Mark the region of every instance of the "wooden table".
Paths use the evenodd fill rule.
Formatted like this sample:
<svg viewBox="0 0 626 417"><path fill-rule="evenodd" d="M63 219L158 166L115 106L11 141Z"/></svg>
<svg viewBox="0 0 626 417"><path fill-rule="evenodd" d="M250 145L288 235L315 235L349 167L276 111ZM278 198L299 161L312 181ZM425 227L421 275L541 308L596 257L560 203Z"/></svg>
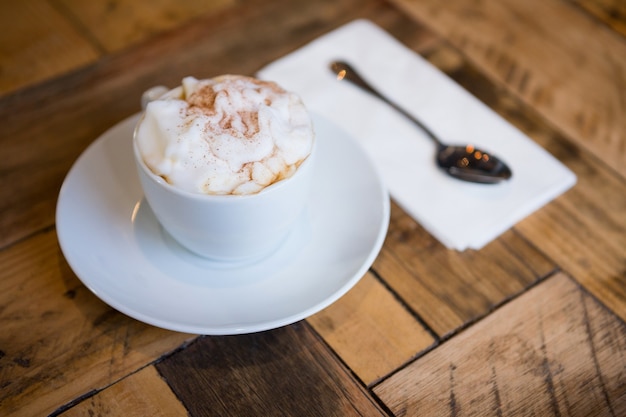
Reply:
<svg viewBox="0 0 626 417"><path fill-rule="evenodd" d="M303 416L528 415L625 416L626 404L626 7L619 0L503 0L498 2L415 0L321 0L306 2L248 0L228 3L129 47L89 57L84 65L39 83L10 86L0 100L0 416L82 415ZM369 18L443 71L568 166L579 178L575 186L480 250L454 251L445 248L392 202L391 223L383 249L363 279L341 300L304 321L266 332L234 336L198 336L159 329L127 317L102 302L77 279L60 250L55 229L55 207L61 183L73 162L103 131L139 110L138 98L143 90L156 84L175 85L185 74L206 77L224 73L254 74L261 67L354 18Z"/></svg>

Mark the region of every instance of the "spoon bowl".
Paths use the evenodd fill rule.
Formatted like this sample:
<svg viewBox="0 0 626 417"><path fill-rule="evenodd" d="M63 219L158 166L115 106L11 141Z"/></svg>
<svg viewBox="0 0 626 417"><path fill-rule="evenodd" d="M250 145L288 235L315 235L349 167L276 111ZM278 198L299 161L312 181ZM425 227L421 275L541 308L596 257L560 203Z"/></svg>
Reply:
<svg viewBox="0 0 626 417"><path fill-rule="evenodd" d="M442 142L431 130L415 117L383 95L362 78L356 70L349 64L343 61L333 61L330 66L331 70L336 74L338 80L346 80L368 92L389 105L419 127L436 145L436 164L449 175L455 178L466 181L485 184L495 184L509 179L513 176L510 168L500 159L482 150L476 148L472 145L449 145Z"/></svg>

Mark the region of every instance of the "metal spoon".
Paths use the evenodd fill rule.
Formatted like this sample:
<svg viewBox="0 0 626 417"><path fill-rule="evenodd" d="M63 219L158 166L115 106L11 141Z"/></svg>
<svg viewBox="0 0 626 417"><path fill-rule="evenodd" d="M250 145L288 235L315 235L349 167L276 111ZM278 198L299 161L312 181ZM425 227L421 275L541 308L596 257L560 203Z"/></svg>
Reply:
<svg viewBox="0 0 626 417"><path fill-rule="evenodd" d="M498 158L471 145L460 146L446 145L428 128L420 121L384 96L363 79L351 65L342 61L336 61L331 63L330 67L337 76L337 80L347 80L370 93L389 105L424 131L435 143L437 147L436 161L439 167L452 176L465 181L489 184L494 184L511 178L512 174L510 168Z"/></svg>

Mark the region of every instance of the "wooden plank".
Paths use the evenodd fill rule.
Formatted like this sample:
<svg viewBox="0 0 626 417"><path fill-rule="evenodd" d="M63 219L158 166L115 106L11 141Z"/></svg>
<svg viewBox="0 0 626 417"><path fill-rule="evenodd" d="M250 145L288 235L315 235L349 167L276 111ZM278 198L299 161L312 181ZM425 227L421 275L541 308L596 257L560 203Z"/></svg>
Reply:
<svg viewBox="0 0 626 417"><path fill-rule="evenodd" d="M558 274L529 291L410 365L376 387L374 391L396 415L452 416L489 415L595 415L617 416L626 415L626 392L624 388L624 370L626 366L626 325L580 288L564 274Z"/></svg>
<svg viewBox="0 0 626 417"><path fill-rule="evenodd" d="M468 250L464 252L450 251L433 238L419 225L396 205L392 204L390 228L385 244L373 267L387 284L441 337L446 337L472 321L486 315L495 307L527 289L539 280L555 270L556 265L511 230L479 251Z"/></svg>
<svg viewBox="0 0 626 417"><path fill-rule="evenodd" d="M567 1L561 0L545 0L482 2L467 0L440 2L436 0L393 0L393 2L445 38L490 77L536 110L585 150L597 156L626 178L626 88L626 44L621 36Z"/></svg>
<svg viewBox="0 0 626 417"><path fill-rule="evenodd" d="M101 389L178 347L194 336L162 330L143 324L117 312L98 300L73 274L61 254L54 231L47 231L0 252L0 357L0 413L3 417L30 415L47 415L63 405L93 390Z"/></svg>
<svg viewBox="0 0 626 417"><path fill-rule="evenodd" d="M370 17L395 29L409 33L409 38L421 41L424 32L416 31L413 24L388 5L372 0L321 0L314 2L302 2L249 0L240 7L198 19L174 32L159 35L138 47L102 60L91 66L56 80L19 93L0 97L0 147L3 151L0 166L0 248L53 223L56 200L63 178L82 150L105 130L126 117L140 110L139 99L142 92L154 85L177 85L184 76L209 77L225 73L252 74L266 64L335 27L357 17Z"/></svg>
<svg viewBox="0 0 626 417"><path fill-rule="evenodd" d="M614 30L626 36L626 3L622 0L571 0L575 3L608 25Z"/></svg>
<svg viewBox="0 0 626 417"><path fill-rule="evenodd" d="M591 175L580 176L580 184L569 193L542 211L520 223L516 228L522 234L535 243L537 247L549 256L619 316L626 321L626 182L608 174L599 160L584 166L576 166L577 170L588 169L596 171Z"/></svg>
<svg viewBox="0 0 626 417"><path fill-rule="evenodd" d="M15 91L25 86L50 78L95 61L100 55L99 51L82 36L47 0L23 0L16 2L0 2L0 68L0 95Z"/></svg>
<svg viewBox="0 0 626 417"><path fill-rule="evenodd" d="M107 1L57 0L65 14L81 25L84 31L107 52L113 52L118 51L156 34L187 23L191 19L207 14L213 13L235 4L235 0L118 0L114 2Z"/></svg>
<svg viewBox="0 0 626 417"><path fill-rule="evenodd" d="M460 59L450 58L459 53L439 47L429 59L448 64L447 71L452 78L524 132L570 168L578 177L578 183L569 191L516 225L515 230L595 295L621 318L626 319L626 180L597 158L575 145L546 122L543 117L503 92L494 95L495 86L487 79ZM526 253L523 258L531 256Z"/></svg>
<svg viewBox="0 0 626 417"><path fill-rule="evenodd" d="M89 417L96 416L105 417L109 416L142 417L147 416L162 417L188 416L187 411L158 373L154 366L148 366L116 383L95 395L90 397L60 414L64 417Z"/></svg>
<svg viewBox="0 0 626 417"><path fill-rule="evenodd" d="M201 338L183 351L178 352L157 365L158 369L193 416L275 416L381 416L385 415L368 393L339 362L304 321L293 325L270 331L245 335Z"/></svg>
<svg viewBox="0 0 626 417"><path fill-rule="evenodd" d="M435 339L394 297L372 274L368 273L358 284L343 297L332 305L307 320L359 378L369 386L400 367L421 352L435 343Z"/></svg>

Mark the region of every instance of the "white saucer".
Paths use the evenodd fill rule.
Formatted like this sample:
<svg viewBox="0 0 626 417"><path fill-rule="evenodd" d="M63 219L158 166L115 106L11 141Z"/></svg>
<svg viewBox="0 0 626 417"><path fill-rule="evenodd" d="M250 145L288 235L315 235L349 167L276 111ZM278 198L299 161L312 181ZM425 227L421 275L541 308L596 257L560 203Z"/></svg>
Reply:
<svg viewBox="0 0 626 417"><path fill-rule="evenodd" d="M61 189L57 205L56 224L60 246L70 266L86 286L110 306L138 320L166 329L197 334L240 334L276 328L306 318L333 303L355 285L371 266L383 243L389 222L389 200L387 192L371 161L357 144L333 123L314 114L318 151L315 182L308 211L278 251L263 261L248 265L234 265L218 263L196 256L181 247L163 231L143 197L132 156L131 137L138 115L123 121L106 132L83 153L69 172Z"/></svg>

